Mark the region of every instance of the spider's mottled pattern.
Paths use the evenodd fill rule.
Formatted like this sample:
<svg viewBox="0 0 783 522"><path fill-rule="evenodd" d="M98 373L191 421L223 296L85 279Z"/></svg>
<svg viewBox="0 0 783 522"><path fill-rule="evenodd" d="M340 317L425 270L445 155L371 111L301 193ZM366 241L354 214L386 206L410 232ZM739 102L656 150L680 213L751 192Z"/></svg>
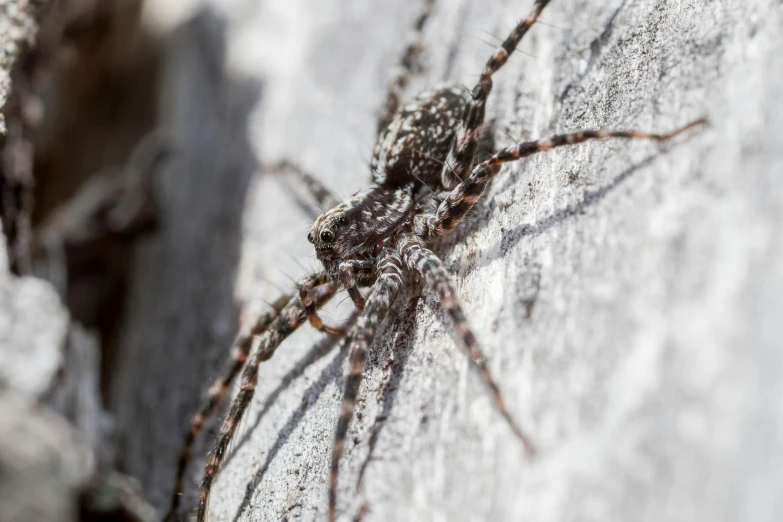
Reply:
<svg viewBox="0 0 783 522"><path fill-rule="evenodd" d="M213 385L200 412L193 419L180 457L172 503L167 519L172 519L177 510L184 472L193 442L243 366L241 386L220 431L203 478L198 509L198 522L204 522L211 488L244 413L253 397L260 363L272 357L280 343L307 320L316 329L334 335L344 335L342 330L325 326L317 312L337 291L345 288L359 312L358 319L347 335L350 352L350 372L347 378L331 458L328 517L331 522L336 518L336 489L339 465L365 362L367 350L410 273L424 282L426 287L436 293L453 322L461 345L465 348L494 399L495 408L531 455L535 449L507 410L499 388L489 371L476 338L467 323L444 264L427 244L453 230L468 215L503 164L560 146L610 138L667 140L703 122L699 120L668 134L652 134L633 131L586 130L518 144L501 150L481 161L476 157L479 139L485 125L485 105L493 86L492 76L503 66L550 0L536 0L532 13L520 21L487 62L472 92L460 87L448 87L426 91L401 107L399 101L420 48L418 40L406 48L402 70L391 84L384 110L378 125L379 132L371 164L373 174L371 186L340 203L311 176L286 163L277 166L297 172L321 207L331 208L315 220L308 236L324 269L301 280L298 290L275 301L272 312L259 319L251 330L237 339L225 375ZM419 37L433 3L429 1L415 28ZM258 342L257 350L250 353L255 338ZM366 298L359 288L369 288Z"/></svg>

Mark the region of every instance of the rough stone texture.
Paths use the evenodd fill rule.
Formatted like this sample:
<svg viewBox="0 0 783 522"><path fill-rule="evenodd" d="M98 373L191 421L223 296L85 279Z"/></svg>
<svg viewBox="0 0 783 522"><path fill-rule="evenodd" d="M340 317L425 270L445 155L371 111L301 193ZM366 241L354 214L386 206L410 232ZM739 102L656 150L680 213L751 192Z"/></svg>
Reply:
<svg viewBox="0 0 783 522"><path fill-rule="evenodd" d="M783 426L783 364L778 325L783 307L783 151L781 2L777 1L625 0L555 0L521 49L498 75L490 109L500 146L522 137L595 126L667 130L705 114L713 124L667 146L614 142L557 150L505 168L470 221L438 246L510 408L535 439L541 455L527 461L452 338L451 328L431 293L411 302L403 295L369 359L341 475L338 506L350 515L367 506L366 520L648 520L779 521L783 515ZM224 14L203 12L173 35L164 86L164 119L183 145L182 158L160 182L163 231L138 249L113 404L125 433L124 464L160 508L166 503L183 430L234 334L236 298L257 308L310 268L315 260L304 236L308 220L280 179L255 174L253 162L293 157L344 196L366 184L376 108L417 11L417 2L350 0L268 2L237 0L223 4ZM212 498L211 521L324 519L328 465L346 355L319 351L312 331L296 333L262 369L258 392ZM479 40L503 34L530 9L531 1L440 0L426 30L425 71L410 91L441 81L472 82L492 49ZM212 433L206 434L184 500L190 507ZM334 322L348 313L345 305L326 315ZM244 139L250 111L250 137L255 153ZM264 78L264 90L245 78Z"/></svg>

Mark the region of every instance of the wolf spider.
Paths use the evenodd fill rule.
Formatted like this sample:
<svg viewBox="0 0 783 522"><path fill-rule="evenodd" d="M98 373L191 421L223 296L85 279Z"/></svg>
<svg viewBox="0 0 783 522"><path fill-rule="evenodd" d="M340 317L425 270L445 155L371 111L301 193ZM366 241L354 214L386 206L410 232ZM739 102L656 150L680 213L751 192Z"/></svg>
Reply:
<svg viewBox="0 0 783 522"><path fill-rule="evenodd" d="M306 184L321 207L330 209L316 219L307 237L324 269L303 279L295 292L277 299L270 313L260 318L248 333L237 337L225 375L212 386L200 411L192 420L178 463L174 493L166 520L172 519L177 510L184 472L195 439L243 366L244 370L239 391L223 423L206 468L201 486L197 521L205 521L210 490L243 415L254 394L260 362L270 359L281 342L307 320L317 330L339 336L346 332L325 325L317 312L339 290L345 288L360 314L347 336L350 348L350 372L345 382L340 418L336 430L330 468L328 520L336 520L336 490L339 465L365 363L366 353L409 272L439 296L440 302L452 320L461 343L493 397L495 407L530 455L535 452L533 444L507 411L500 390L487 367L486 360L466 320L444 264L427 244L455 229L467 216L502 165L557 147L610 138L668 140L706 121L698 120L664 135L633 131L586 130L515 144L478 162L477 149L485 121L485 106L493 85L493 75L502 67L551 0L537 0L531 13L519 23L488 60L475 87L468 93L461 87L438 88L421 93L408 104L400 106L400 98L421 48L419 39L434 0L426 0L426 8L416 24L417 39L406 48L400 72L389 86L386 104L379 119L377 140L372 157L372 186L341 202L311 176L284 162L275 168L295 171ZM253 340L258 339L258 349L250 356ZM366 298L358 288L370 288Z"/></svg>

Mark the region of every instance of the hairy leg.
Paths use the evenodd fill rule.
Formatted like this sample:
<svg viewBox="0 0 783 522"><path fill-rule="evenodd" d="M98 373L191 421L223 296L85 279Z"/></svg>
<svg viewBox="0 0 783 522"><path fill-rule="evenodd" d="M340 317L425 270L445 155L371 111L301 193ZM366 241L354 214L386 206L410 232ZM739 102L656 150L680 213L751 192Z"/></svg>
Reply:
<svg viewBox="0 0 783 522"><path fill-rule="evenodd" d="M327 272L320 272L303 278L299 285L299 297L308 317L309 321L313 328L325 333L332 335L342 335L346 332L339 328L333 328L325 325L317 312L318 307L316 301L315 290L331 280Z"/></svg>
<svg viewBox="0 0 783 522"><path fill-rule="evenodd" d="M489 182L499 171L503 163L518 160L557 147L576 144L591 140L600 140L612 138L639 139L655 140L659 142L671 139L695 127L707 123L701 118L667 134L654 134L637 131L588 130L565 134L556 135L546 139L521 143L499 151L489 159L476 166L467 179L457 185L447 198L442 202L434 215L425 215L417 216L415 226L416 233L425 239L440 236L448 233L460 223L481 197L485 188Z"/></svg>
<svg viewBox="0 0 783 522"><path fill-rule="evenodd" d="M428 249L420 238L409 233L401 237L397 245L409 269L423 278L427 286L438 293L442 305L451 318L458 333L460 341L478 370L482 379L492 393L495 403L495 407L508 423L511 429L531 454L535 452L534 447L530 441L508 412L499 389L486 364L486 360L468 323L449 278L449 274L442 262L432 251Z"/></svg>
<svg viewBox="0 0 783 522"><path fill-rule="evenodd" d="M399 106L403 93L409 82L411 76L416 70L419 57L422 51L422 36L423 28L432 12L434 0L424 0L424 7L415 24L413 37L407 46L398 65L395 77L390 83L387 90L387 98L378 118L377 127L378 135L388 126Z"/></svg>
<svg viewBox="0 0 783 522"><path fill-rule="evenodd" d="M402 282L403 263L399 253L391 249L384 249L378 260L378 277L368 297L366 305L350 334L350 372L345 383L340 416L337 427L331 460L329 492L329 503L328 520L332 522L336 521L336 498L339 464L343 451L349 424L353 415L357 395L365 363L367 349L374 338L377 328L385 318L396 297Z"/></svg>
<svg viewBox="0 0 783 522"><path fill-rule="evenodd" d="M490 58L486 64L477 83L471 93L471 99L465 109L449 154L441 174L442 185L449 189L453 188L457 183L465 178L471 169L478 142L485 119L485 109L487 100L492 89L492 75L498 71L506 62L524 36L533 25L550 0L536 0L533 10L524 20L520 21L511 33Z"/></svg>
<svg viewBox="0 0 783 522"><path fill-rule="evenodd" d="M348 292L358 311L362 311L366 303L364 298L358 289L358 286L369 286L372 282L375 261L371 260L355 260L349 261L341 262L338 267L341 284Z"/></svg>
<svg viewBox="0 0 783 522"><path fill-rule="evenodd" d="M237 337L233 344L229 360L224 370L221 378L216 381L208 391L201 408L191 421L190 426L181 450L176 472L175 483L171 499L170 507L163 521L172 521L179 505L185 471L190 458L192 447L196 437L200 434L206 422L224 398L232 382L246 361L255 337L263 333L284 307L293 297L292 295L283 295L272 304L272 310L260 316L248 332Z"/></svg>
<svg viewBox="0 0 783 522"><path fill-rule="evenodd" d="M213 450L207 463L201 487L197 518L198 522L205 522L208 501L212 484L225 457L226 451L234 436L241 419L255 392L259 365L273 356L278 345L302 324L308 315L299 297L293 297L286 305L268 328L259 337L259 346L246 365L243 372L240 389L222 426ZM337 292L337 283L330 282L315 289L313 297L316 308L322 306Z"/></svg>
<svg viewBox="0 0 783 522"><path fill-rule="evenodd" d="M339 204L340 200L329 191L320 181L297 165L287 160L283 160L264 169L271 173L292 173L300 181L309 197L324 211L333 208Z"/></svg>

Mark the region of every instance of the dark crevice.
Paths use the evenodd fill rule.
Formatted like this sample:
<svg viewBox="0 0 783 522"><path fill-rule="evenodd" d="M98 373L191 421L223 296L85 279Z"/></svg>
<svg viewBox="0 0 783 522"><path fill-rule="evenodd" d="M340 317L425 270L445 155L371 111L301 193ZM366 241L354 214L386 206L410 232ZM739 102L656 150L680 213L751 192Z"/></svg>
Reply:
<svg viewBox="0 0 783 522"><path fill-rule="evenodd" d="M0 218L7 248L9 269L16 275L29 275L32 269L32 259L31 255L35 180L33 171L35 146L34 140L41 122L41 105L40 92L62 37L62 27L58 23L53 27L49 20L56 17L59 4L32 4L32 14L40 28L35 41L24 39L20 42L21 49L11 72L11 91L2 109L7 133L0 135Z"/></svg>
<svg viewBox="0 0 783 522"><path fill-rule="evenodd" d="M151 133L156 126L157 98L156 91L160 53L159 43L141 26L141 2L98 2L94 4L62 1L57 12L68 21L54 28L55 21L41 26L45 34L59 31L60 36L50 55L61 57L49 60L46 76L35 95L44 108L41 122L33 140L34 150L35 207L31 216L33 231L30 241L32 268L37 275L50 280L60 292L73 320L98 332L101 342L101 390L106 397L108 375L114 363L114 345L127 292L129 264L135 239L153 230L156 213L151 185L171 151L165 140L155 141Z"/></svg>

